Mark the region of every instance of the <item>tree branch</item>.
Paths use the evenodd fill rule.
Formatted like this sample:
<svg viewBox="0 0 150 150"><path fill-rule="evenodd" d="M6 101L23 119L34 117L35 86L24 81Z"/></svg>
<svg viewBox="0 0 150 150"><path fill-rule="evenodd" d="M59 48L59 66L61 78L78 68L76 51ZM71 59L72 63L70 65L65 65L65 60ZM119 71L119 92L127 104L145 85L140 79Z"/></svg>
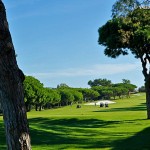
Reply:
<svg viewBox="0 0 150 150"><path fill-rule="evenodd" d="M146 64L147 64L146 60L147 62L146 57L142 58L144 57L140 57L140 59L142 63L143 72L142 70L144 77L145 75L145 78L148 76Z"/></svg>

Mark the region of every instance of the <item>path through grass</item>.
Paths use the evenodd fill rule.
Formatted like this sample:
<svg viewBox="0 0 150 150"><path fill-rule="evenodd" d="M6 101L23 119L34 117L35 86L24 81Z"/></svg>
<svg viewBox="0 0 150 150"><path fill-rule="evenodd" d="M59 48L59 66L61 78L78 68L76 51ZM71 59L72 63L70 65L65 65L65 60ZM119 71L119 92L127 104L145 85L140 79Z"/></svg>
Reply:
<svg viewBox="0 0 150 150"><path fill-rule="evenodd" d="M35 150L68 150L66 149L73 150L87 149L96 150L150 150L149 138L150 140L150 120L146 120L145 95L135 96L129 99L117 100L115 104L109 105L109 108L101 108L98 106L82 106L81 108L77 109L75 105L57 109L49 110L39 112L31 111L28 115L30 126L32 142L32 149ZM0 117L0 150L5 150L5 140L2 122L2 117Z"/></svg>

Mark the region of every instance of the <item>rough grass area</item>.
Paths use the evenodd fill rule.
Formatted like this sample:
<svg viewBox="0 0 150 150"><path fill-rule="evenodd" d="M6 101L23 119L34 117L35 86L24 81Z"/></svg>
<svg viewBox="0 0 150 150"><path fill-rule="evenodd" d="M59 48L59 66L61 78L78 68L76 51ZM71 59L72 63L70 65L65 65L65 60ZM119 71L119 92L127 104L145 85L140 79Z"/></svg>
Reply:
<svg viewBox="0 0 150 150"><path fill-rule="evenodd" d="M101 108L98 106L88 106L82 105L82 107L77 109L75 105L57 109L49 110L39 112L31 111L28 115L30 126L32 142L32 149L35 150L72 150L90 149L93 150L150 150L149 138L150 140L150 120L146 120L145 94L141 94L139 95L134 95L129 99L116 100L116 103L109 105L109 108ZM0 150L6 150L5 143L4 129L3 126L2 117L0 117Z"/></svg>

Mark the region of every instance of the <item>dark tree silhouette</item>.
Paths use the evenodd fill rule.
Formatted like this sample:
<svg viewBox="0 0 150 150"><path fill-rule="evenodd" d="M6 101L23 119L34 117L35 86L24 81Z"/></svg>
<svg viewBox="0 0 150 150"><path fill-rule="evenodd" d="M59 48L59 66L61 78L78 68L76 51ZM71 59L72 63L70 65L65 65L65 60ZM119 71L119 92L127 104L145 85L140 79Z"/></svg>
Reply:
<svg viewBox="0 0 150 150"><path fill-rule="evenodd" d="M118 0L113 6L112 14L113 18L106 23L106 24L99 28L99 41L98 39L99 44L105 46L104 54L108 56L108 57L115 58L119 56L120 55L127 55L129 50L135 57L135 58L139 59L141 62L143 70L143 74L145 78L146 97L147 111L147 118L150 119L150 64L150 12L150 1L148 0L143 0L142 2L137 0Z"/></svg>
<svg viewBox="0 0 150 150"><path fill-rule="evenodd" d="M0 0L0 102L2 106L5 128L6 133L7 149L12 150L30 150L31 148L30 142L29 129L27 119L25 106L24 102L23 87L24 75L22 71L19 68L17 64L15 52L7 20L6 15L5 7L2 1L3 0Z"/></svg>

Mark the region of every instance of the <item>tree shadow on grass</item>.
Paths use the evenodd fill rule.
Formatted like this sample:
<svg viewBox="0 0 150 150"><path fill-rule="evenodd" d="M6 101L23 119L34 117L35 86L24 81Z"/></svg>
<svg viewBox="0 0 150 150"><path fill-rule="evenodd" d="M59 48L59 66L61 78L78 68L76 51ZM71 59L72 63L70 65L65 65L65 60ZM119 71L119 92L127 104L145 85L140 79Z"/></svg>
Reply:
<svg viewBox="0 0 150 150"><path fill-rule="evenodd" d="M95 112L111 112L124 111L146 111L146 104L144 103L142 103L138 105L133 107L126 107L116 108L102 109L98 111L92 111ZM111 106L110 105L110 107L111 107Z"/></svg>
<svg viewBox="0 0 150 150"><path fill-rule="evenodd" d="M0 150L6 150L6 141L5 137L4 124L1 120L0 123Z"/></svg>
<svg viewBox="0 0 150 150"><path fill-rule="evenodd" d="M150 137L150 127L149 127L147 128L146 128L140 132L139 132L133 136L129 138L121 140L114 141L114 143L112 143L113 147L112 150L150 150L150 141L149 143Z"/></svg>
<svg viewBox="0 0 150 150"><path fill-rule="evenodd" d="M58 126L67 128L69 127L73 127L80 128L80 127L84 129L89 128L96 128L105 127L109 126L113 124L118 124L121 122L119 121L107 121L96 119L81 119L83 120L75 118L63 119L58 119L46 118L42 118L41 117L37 118L29 119L30 125L36 125L41 128L47 129L51 128L49 129L55 129L59 130Z"/></svg>
<svg viewBox="0 0 150 150"><path fill-rule="evenodd" d="M76 118L66 119L59 119L39 118L32 118L34 119L30 119L32 143L33 146L37 146L47 145L47 150L49 146L50 147L55 147L53 148L57 150L56 145L60 145L60 149L66 149L71 148L72 144L74 148L79 149L81 148L86 149L99 149L112 148L112 150L150 150L150 146L149 142L150 136L150 128L147 128L131 137L127 138L124 138L128 132L129 131L122 133L120 131L116 132L114 128L116 124L128 123L139 122L143 120L144 119L130 120L124 120L123 122L119 121L106 121L95 119L89 119L81 120ZM107 128L112 128L111 132L106 131L102 129Z"/></svg>
<svg viewBox="0 0 150 150"><path fill-rule="evenodd" d="M103 131L99 131L95 128L105 128L112 125L121 123L118 121L105 121L94 119L79 120L75 118L69 119L56 119L36 118L32 118L34 119L29 119L30 125L31 125L30 130L31 128L32 145L40 146L41 145L53 146L54 145L61 145L61 149L65 149L70 147L70 145L74 145L77 148L84 148L88 149L88 147L91 148L100 148L110 144L109 141L103 140L99 138L99 136L105 134ZM95 136L98 137L98 138L95 138Z"/></svg>
<svg viewBox="0 0 150 150"><path fill-rule="evenodd" d="M112 150L150 150L150 146L149 142L150 136L150 127L146 128L142 131L129 138L123 139L125 133L115 132L111 131L111 133L107 132L106 132L102 129L109 127L113 128L116 124L120 124L123 122L119 121L106 121L95 119L87 119L81 120L76 118L66 119L68 118L64 119L36 118L32 118L34 119L29 119L30 125L31 137L32 145L35 147L40 147L40 148L44 145L46 145L46 149L67 149L70 148L71 150L71 144L74 148L79 149L81 148L86 149L95 149L112 148ZM3 123L1 121L0 123L0 150L4 150L6 149L5 144L5 140ZM139 120L125 120L127 121L122 121L124 122L131 123L135 121L141 121ZM59 144L59 148L58 147Z"/></svg>
<svg viewBox="0 0 150 150"><path fill-rule="evenodd" d="M60 119L40 118L32 118L34 119L29 119L30 127L31 138L32 146L41 147L46 144L46 149L50 149L50 147L57 147L57 145L60 145L61 149L65 149L70 148L70 145L72 145L76 148L85 148L86 146L86 149L91 148L99 148L104 147L110 143L106 141L99 138L99 133L100 134L107 134L102 132L104 131L99 131L96 129L102 128L106 128L107 126L111 126L115 124L119 124L121 122L117 121L106 121L95 119L89 119L81 120L76 118L66 119ZM6 150L5 135L3 123L4 122L0 122L0 150ZM95 139L91 138L94 137L97 136L98 138L93 138Z"/></svg>

